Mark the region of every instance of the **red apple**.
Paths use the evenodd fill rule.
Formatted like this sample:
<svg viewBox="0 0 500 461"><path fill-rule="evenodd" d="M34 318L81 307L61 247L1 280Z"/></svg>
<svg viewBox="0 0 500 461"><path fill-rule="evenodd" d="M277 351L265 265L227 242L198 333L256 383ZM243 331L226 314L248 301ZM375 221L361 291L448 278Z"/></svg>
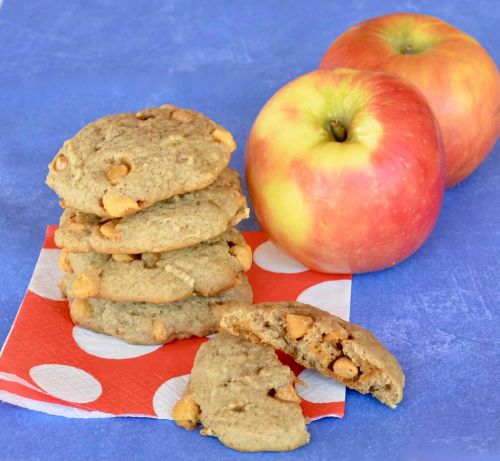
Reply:
<svg viewBox="0 0 500 461"><path fill-rule="evenodd" d="M303 264L315 270L334 273L356 273L378 270L394 265L412 254L427 238L434 226L440 209L444 188L444 160L437 126L432 112L423 95L409 82L390 74L343 69L314 71L293 81L280 90L267 102L255 121L249 137L246 154L246 173L249 191L260 224L277 244Z"/></svg>
<svg viewBox="0 0 500 461"><path fill-rule="evenodd" d="M435 114L440 127L446 159L446 186L451 187L464 179L478 167L492 149L500 133L500 78L496 65L482 46L470 36L449 24L434 17L416 14L392 14L368 20L353 27L339 37L330 47L321 61L320 68L348 67L358 69L390 72L410 80L423 92Z"/></svg>

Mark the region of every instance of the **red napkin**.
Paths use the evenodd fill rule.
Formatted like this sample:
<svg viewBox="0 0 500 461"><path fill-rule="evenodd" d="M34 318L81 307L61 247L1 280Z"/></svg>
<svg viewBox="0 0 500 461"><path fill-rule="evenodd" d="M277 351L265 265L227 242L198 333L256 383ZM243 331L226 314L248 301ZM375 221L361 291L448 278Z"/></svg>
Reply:
<svg viewBox="0 0 500 461"><path fill-rule="evenodd" d="M176 341L162 346L136 346L112 337L87 331L72 324L66 300L62 299L57 284L62 275L58 266L60 250L55 246L53 238L56 227L50 226L29 286L9 335L0 353L0 400L34 410L70 417L82 417L142 416L171 419L171 409L184 390L196 351L206 338L194 338ZM254 264L247 274L254 291L254 302L292 300L299 300L316 306L349 320L351 277L330 275L311 271L284 254L261 232L245 232L244 236L254 252ZM290 357L280 354L281 360L288 365L308 387L297 385L297 391L303 399L302 405L305 416L314 419L330 416L343 417L344 411L345 387L295 363Z"/></svg>

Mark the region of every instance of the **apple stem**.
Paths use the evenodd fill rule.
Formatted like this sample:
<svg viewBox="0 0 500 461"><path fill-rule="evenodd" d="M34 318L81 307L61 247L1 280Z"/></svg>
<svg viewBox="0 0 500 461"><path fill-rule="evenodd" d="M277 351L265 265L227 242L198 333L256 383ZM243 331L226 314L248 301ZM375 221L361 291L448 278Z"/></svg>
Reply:
<svg viewBox="0 0 500 461"><path fill-rule="evenodd" d="M405 55L410 55L414 54L414 50L412 44L408 43L404 46L403 53Z"/></svg>
<svg viewBox="0 0 500 461"><path fill-rule="evenodd" d="M338 120L331 120L329 123L330 133L332 138L337 142L344 142L347 138L347 130L343 124Z"/></svg>

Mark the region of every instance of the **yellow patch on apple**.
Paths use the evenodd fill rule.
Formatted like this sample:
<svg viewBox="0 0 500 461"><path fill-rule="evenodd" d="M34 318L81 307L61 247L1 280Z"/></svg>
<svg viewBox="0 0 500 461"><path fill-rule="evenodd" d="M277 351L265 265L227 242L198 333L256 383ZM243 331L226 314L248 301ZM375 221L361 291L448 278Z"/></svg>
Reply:
<svg viewBox="0 0 500 461"><path fill-rule="evenodd" d="M309 235L311 220L307 205L305 203L303 194L297 184L290 180L285 180L273 179L263 187L263 194L267 197L266 206L268 210L269 218L274 222L274 233L286 236L289 241L292 245L302 246Z"/></svg>

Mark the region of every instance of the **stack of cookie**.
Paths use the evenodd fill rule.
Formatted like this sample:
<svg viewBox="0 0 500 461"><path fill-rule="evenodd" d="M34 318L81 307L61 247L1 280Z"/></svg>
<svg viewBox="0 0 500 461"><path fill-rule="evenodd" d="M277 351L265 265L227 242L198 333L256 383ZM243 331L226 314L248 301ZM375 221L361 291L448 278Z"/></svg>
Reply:
<svg viewBox="0 0 500 461"><path fill-rule="evenodd" d="M75 323L91 330L108 334L136 344L157 344L192 336L204 336L217 330L220 311L229 302L251 302L252 292L244 273L251 266L251 250L234 226L249 215L238 173L227 166L236 146L230 132L201 114L167 105L162 107L105 117L90 124L65 143L50 165L47 183L62 198L61 205L64 209L55 238L56 244L62 248L61 266L65 274L60 286L69 299L71 317Z"/></svg>

